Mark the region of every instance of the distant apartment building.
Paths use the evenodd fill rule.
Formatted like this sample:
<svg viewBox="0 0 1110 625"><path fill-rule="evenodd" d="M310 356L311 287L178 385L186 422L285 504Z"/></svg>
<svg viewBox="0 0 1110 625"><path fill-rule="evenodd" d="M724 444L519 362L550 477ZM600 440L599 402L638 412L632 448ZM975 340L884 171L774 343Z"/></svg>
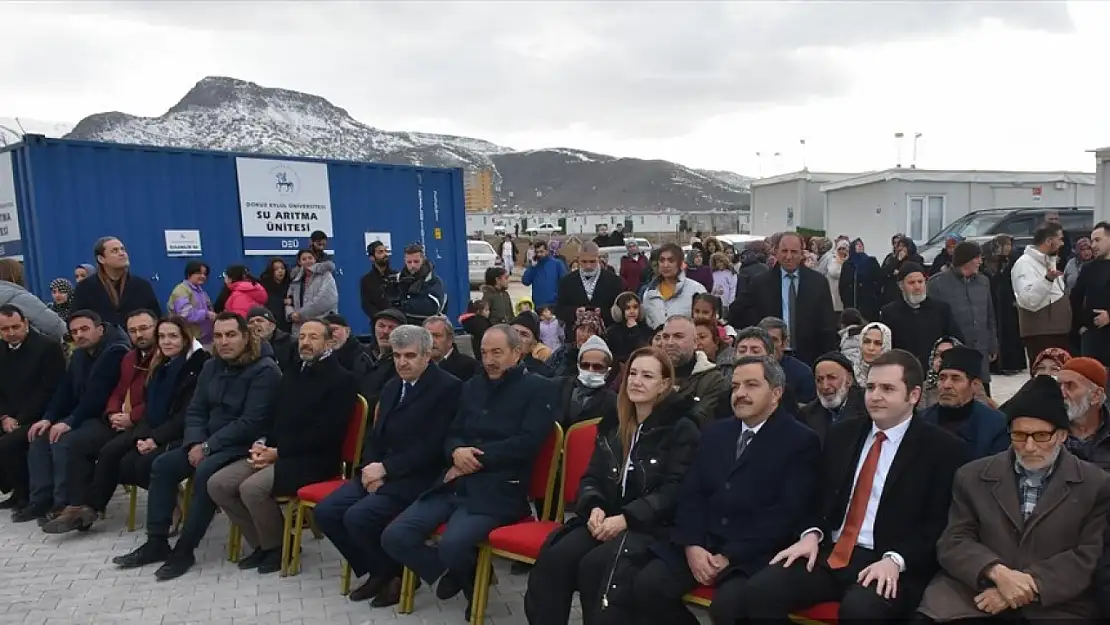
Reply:
<svg viewBox="0 0 1110 625"><path fill-rule="evenodd" d="M491 212L494 207L494 177L492 168L470 168L466 170L464 179L465 209L467 213L482 213Z"/></svg>

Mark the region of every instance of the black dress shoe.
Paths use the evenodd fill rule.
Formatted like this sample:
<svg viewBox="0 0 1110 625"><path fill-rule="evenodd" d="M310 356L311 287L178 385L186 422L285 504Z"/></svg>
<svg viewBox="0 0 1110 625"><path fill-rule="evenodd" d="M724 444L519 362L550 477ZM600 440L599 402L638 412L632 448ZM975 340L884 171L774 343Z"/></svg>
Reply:
<svg viewBox="0 0 1110 625"><path fill-rule="evenodd" d="M437 599L444 601L451 599L460 593L463 589L462 583L458 581L452 573L449 571L442 576L437 585L436 590Z"/></svg>
<svg viewBox="0 0 1110 625"><path fill-rule="evenodd" d="M282 559L280 549L266 550L265 555L262 560L257 569L260 574L272 574L280 571L282 567Z"/></svg>
<svg viewBox="0 0 1110 625"><path fill-rule="evenodd" d="M371 602L371 606L375 608L390 607L400 603L401 587L401 578L397 577L390 580L384 585Z"/></svg>
<svg viewBox="0 0 1110 625"><path fill-rule="evenodd" d="M348 597L350 601L359 602L375 598L391 580L384 578L370 576L367 581L349 593Z"/></svg>
<svg viewBox="0 0 1110 625"><path fill-rule="evenodd" d="M11 519L13 523L24 523L44 518L50 509L45 506L37 506L30 504L22 508L14 510Z"/></svg>
<svg viewBox="0 0 1110 625"><path fill-rule="evenodd" d="M261 564L267 553L267 552L259 548L254 550L251 554L239 560L237 564L238 568L242 570L247 570L256 568Z"/></svg>
<svg viewBox="0 0 1110 625"><path fill-rule="evenodd" d="M127 569L136 568L166 560L172 551L165 539L149 538L145 543L130 553L113 558L112 562L121 568Z"/></svg>
<svg viewBox="0 0 1110 625"><path fill-rule="evenodd" d="M155 578L159 581L168 581L180 577L189 571L196 561L193 551L181 552L175 550L166 559L162 566L155 571Z"/></svg>

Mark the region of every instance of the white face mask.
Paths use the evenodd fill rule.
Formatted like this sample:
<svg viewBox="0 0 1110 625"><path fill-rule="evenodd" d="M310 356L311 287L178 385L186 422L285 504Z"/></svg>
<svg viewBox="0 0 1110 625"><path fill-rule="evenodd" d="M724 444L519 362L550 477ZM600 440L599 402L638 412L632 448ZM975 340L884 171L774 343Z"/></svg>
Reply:
<svg viewBox="0 0 1110 625"><path fill-rule="evenodd" d="M594 389L600 388L605 385L606 379L606 374L579 369L578 380L581 384L587 388Z"/></svg>

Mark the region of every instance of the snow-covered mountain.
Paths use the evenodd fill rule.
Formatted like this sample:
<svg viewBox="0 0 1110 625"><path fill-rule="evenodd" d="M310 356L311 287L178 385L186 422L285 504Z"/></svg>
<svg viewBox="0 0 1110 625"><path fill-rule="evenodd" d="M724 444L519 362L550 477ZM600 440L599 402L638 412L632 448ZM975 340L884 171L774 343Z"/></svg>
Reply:
<svg viewBox="0 0 1110 625"><path fill-rule="evenodd" d="M37 134L52 137L62 137L71 131L75 125L71 123L48 122L35 119L20 117L0 117L0 147L18 142L24 134Z"/></svg>
<svg viewBox="0 0 1110 625"><path fill-rule="evenodd" d="M347 111L319 96L278 88L269 88L235 78L211 77L201 80L174 106L157 118L138 117L119 112L98 113L81 120L67 137L88 140L433 166L464 167L489 167L494 170L499 204L527 209L647 209L670 208L681 210L724 208L749 203L744 177L728 172L699 172L674 163L615 157L564 148L518 151L477 138L378 129L354 119Z"/></svg>

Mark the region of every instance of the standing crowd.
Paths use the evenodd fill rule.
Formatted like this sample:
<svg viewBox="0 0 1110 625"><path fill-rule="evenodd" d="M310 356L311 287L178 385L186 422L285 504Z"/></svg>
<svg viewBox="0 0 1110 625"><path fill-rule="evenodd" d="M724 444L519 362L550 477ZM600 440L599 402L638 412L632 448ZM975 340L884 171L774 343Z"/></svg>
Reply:
<svg viewBox="0 0 1110 625"><path fill-rule="evenodd" d="M261 573L292 572L302 544L289 536L291 501L337 548L360 582L349 598L382 607L400 604L423 583L441 600L464 594L467 620L482 619L489 560L479 555L486 541L557 506L560 516L512 545L529 556L526 619L533 624L565 625L577 592L585 623L696 623L685 602L699 597L714 623L779 620L827 605L839 620L909 621L1093 619L1110 614L1110 475L1110 417L1106 405L1110 224L1100 223L1076 249L1078 262L1059 268L1065 234L1049 220L1020 255L1000 238L987 247L955 240L928 269L910 240L898 236L881 265L858 240L810 241L788 232L730 255L710 236L690 253L666 243L646 257L631 240L619 267L606 266L596 241L583 244L571 268L536 241L522 279L533 297L514 306L505 267L488 270L482 293L462 318L479 360L458 351L442 282L418 245L404 249L404 269L393 271L386 246L372 242L359 300L374 329L363 345L337 311L338 293L323 238L298 254L296 268L274 258L258 280L242 265L224 271L225 290L213 303L203 289L209 267L193 261L164 308L147 282L131 273L126 248L117 238L100 239L94 248L95 266L78 268L76 288L55 280L51 307L23 290L20 264L0 260L0 483L14 522L37 522L46 534L82 533L100 522L118 487L148 490L144 544L112 561L123 569L155 564L157 580L186 575L212 519L221 510L252 550L237 565ZM549 479L569 485L559 502L536 500L534 467L563 453L565 465ZM991 399L990 373L1021 370L1030 361L1030 380L1001 407ZM587 428L593 442L588 459L570 475L571 437L562 435Z"/></svg>

